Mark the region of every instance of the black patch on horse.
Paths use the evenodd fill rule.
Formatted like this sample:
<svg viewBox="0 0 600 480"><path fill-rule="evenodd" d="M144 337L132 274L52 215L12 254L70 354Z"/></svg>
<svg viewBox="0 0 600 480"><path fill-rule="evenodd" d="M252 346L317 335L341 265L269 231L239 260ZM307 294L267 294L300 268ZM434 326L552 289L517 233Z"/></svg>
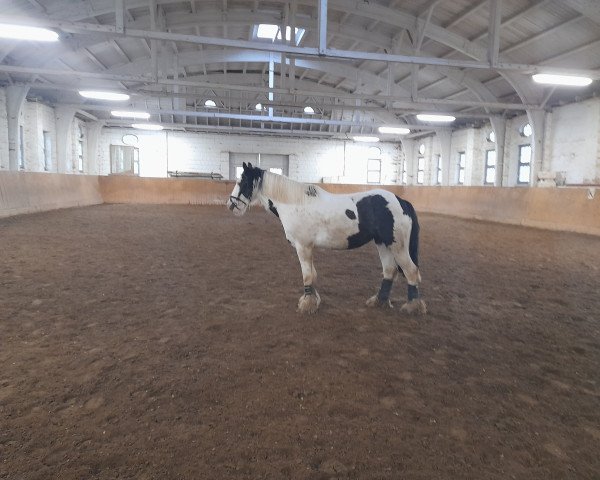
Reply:
<svg viewBox="0 0 600 480"><path fill-rule="evenodd" d="M239 183L240 187L238 195L240 196L242 195L249 200L251 200L256 185L260 184L262 181L264 173L264 170L253 166L250 162L247 166L244 162L244 169Z"/></svg>
<svg viewBox="0 0 600 480"><path fill-rule="evenodd" d="M393 234L394 224L393 216L391 212L388 208L388 202L383 196L375 194L365 197L356 203L359 223L358 225L359 231L355 234L348 237L348 249L358 248L372 240L377 244L391 245L394 240Z"/></svg>
<svg viewBox="0 0 600 480"><path fill-rule="evenodd" d="M345 209L345 213L348 218L353 220L357 218L356 217L355 213L351 210L347 209L346 211Z"/></svg>
<svg viewBox="0 0 600 480"><path fill-rule="evenodd" d="M306 195L312 197L316 197L317 195L317 191L315 187L313 185L309 185L306 190Z"/></svg>
<svg viewBox="0 0 600 480"><path fill-rule="evenodd" d="M272 201L269 198L268 203L268 205L269 209L272 213L278 217L279 217L278 211L277 210Z"/></svg>

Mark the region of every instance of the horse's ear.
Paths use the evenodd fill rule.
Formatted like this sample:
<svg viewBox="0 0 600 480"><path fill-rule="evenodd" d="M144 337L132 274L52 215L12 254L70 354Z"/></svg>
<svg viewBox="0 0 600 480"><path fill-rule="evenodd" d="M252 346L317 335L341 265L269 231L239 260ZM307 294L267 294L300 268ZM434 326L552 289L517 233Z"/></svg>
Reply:
<svg viewBox="0 0 600 480"><path fill-rule="evenodd" d="M250 162L249 161L248 166L250 168L254 168Z"/></svg>
<svg viewBox="0 0 600 480"><path fill-rule="evenodd" d="M243 168L245 171L248 167L246 163L244 161L243 163Z"/></svg>

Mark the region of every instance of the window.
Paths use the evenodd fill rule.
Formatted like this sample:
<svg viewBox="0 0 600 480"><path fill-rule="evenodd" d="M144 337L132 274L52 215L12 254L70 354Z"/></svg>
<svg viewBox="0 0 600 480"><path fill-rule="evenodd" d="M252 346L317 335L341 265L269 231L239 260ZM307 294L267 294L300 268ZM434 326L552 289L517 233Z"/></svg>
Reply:
<svg viewBox="0 0 600 480"><path fill-rule="evenodd" d="M110 145L111 174L130 175L139 175L139 149L132 146Z"/></svg>
<svg viewBox="0 0 600 480"><path fill-rule="evenodd" d="M437 154L439 155L436 155L437 159L436 163L437 167L437 169L436 184L441 185L442 181L442 162L441 155Z"/></svg>
<svg viewBox="0 0 600 480"><path fill-rule="evenodd" d="M521 185L527 185L530 183L531 169L531 158L532 150L531 145L519 145L519 153L518 174L517 183Z"/></svg>
<svg viewBox="0 0 600 480"><path fill-rule="evenodd" d="M367 178L367 183L377 184L381 183L381 160L377 159L368 159Z"/></svg>
<svg viewBox="0 0 600 480"><path fill-rule="evenodd" d="M283 173L283 169L281 168L277 168L271 167L270 169L269 167L269 172L280 175L284 174Z"/></svg>
<svg viewBox="0 0 600 480"><path fill-rule="evenodd" d="M457 183L460 185L464 184L465 176L465 168L466 156L465 152L459 152L458 155L458 168Z"/></svg>
<svg viewBox="0 0 600 480"><path fill-rule="evenodd" d="M485 173L484 184L487 185L492 185L495 183L496 167L496 150L487 150L486 153L485 169Z"/></svg>
<svg viewBox="0 0 600 480"><path fill-rule="evenodd" d="M424 169L425 161L424 157L418 157L417 181L417 184L421 184L421 186L424 182Z"/></svg>
<svg viewBox="0 0 600 480"><path fill-rule="evenodd" d="M496 136L494 131L490 131L486 137L486 138L488 142L495 143L496 141Z"/></svg>
<svg viewBox="0 0 600 480"><path fill-rule="evenodd" d="M84 135L82 126L78 124L78 134L77 149L78 171L83 173L84 169Z"/></svg>
<svg viewBox="0 0 600 480"><path fill-rule="evenodd" d="M519 131L522 137L528 138L532 135L533 131L531 125L528 123L524 125Z"/></svg>
<svg viewBox="0 0 600 480"><path fill-rule="evenodd" d="M244 168L240 166L236 166L235 171L237 180L241 179L241 177L243 173Z"/></svg>
<svg viewBox="0 0 600 480"><path fill-rule="evenodd" d="M44 170L48 172L51 168L52 162L51 158L52 156L52 148L50 132L46 131L43 131L43 148Z"/></svg>
<svg viewBox="0 0 600 480"><path fill-rule="evenodd" d="M25 167L24 143L24 130L22 125L20 126L19 127L19 142L18 161L19 169L24 169Z"/></svg>
<svg viewBox="0 0 600 480"><path fill-rule="evenodd" d="M405 186L407 183L407 160L405 159L402 163L401 181Z"/></svg>

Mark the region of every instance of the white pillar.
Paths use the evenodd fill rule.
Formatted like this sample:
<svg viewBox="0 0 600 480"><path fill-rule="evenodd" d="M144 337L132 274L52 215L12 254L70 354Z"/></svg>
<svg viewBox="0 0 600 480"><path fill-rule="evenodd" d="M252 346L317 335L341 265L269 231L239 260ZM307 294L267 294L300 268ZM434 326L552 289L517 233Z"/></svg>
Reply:
<svg viewBox="0 0 600 480"><path fill-rule="evenodd" d="M18 160L19 138L19 118L29 87L17 86L8 86L6 89L6 103L8 130L9 154L9 170L15 171L19 169Z"/></svg>
<svg viewBox="0 0 600 480"><path fill-rule="evenodd" d="M412 177L413 173L413 166L415 162L416 143L413 139L402 139L402 145L404 153L404 163L401 167L399 172L399 176L398 183L401 185L405 185L402 181L402 171L405 170L406 172L406 185L411 185L416 182L416 178L414 182Z"/></svg>
<svg viewBox="0 0 600 480"><path fill-rule="evenodd" d="M104 121L96 121L94 122L90 122L86 124L87 130L87 174L98 175L100 172L98 161L98 142L101 131L104 125Z"/></svg>
<svg viewBox="0 0 600 480"><path fill-rule="evenodd" d="M538 182L537 173L542 169L544 154L545 130L545 120L546 114L544 110L527 111L529 120L533 130L531 146L532 144L532 152L530 176L530 186L537 186Z"/></svg>
<svg viewBox="0 0 600 480"><path fill-rule="evenodd" d="M504 118L492 117L490 119L495 136L496 164L494 186L502 186L503 177L504 173L505 153L506 129L506 121Z"/></svg>
<svg viewBox="0 0 600 480"><path fill-rule="evenodd" d="M450 176L451 154L451 147L452 133L448 129L443 131L437 131L436 134L439 140L440 144L440 150L442 161L442 185L447 186L450 184Z"/></svg>
<svg viewBox="0 0 600 480"><path fill-rule="evenodd" d="M57 169L58 173L64 173L68 171L67 167L68 163L71 159L71 153L70 131L75 112L75 109L63 106L59 106L55 108L56 124L56 136L57 158Z"/></svg>

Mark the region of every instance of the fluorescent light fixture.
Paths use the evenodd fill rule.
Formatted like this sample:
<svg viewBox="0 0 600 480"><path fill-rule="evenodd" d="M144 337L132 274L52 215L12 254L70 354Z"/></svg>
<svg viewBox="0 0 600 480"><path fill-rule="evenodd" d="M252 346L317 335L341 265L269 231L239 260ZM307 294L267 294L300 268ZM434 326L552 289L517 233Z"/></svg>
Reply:
<svg viewBox="0 0 600 480"><path fill-rule="evenodd" d="M58 41L59 37L57 33L51 30L43 28L8 24L0 24L0 38L49 42Z"/></svg>
<svg viewBox="0 0 600 480"><path fill-rule="evenodd" d="M114 110L116 111L111 111L111 115L117 117L121 117L147 120L150 116L150 114L146 112L136 111L118 111Z"/></svg>
<svg viewBox="0 0 600 480"><path fill-rule="evenodd" d="M162 125L154 124L145 124L143 123L139 124L135 123L137 124L132 124L131 126L136 129L145 130L158 131L163 130L164 127Z"/></svg>
<svg viewBox="0 0 600 480"><path fill-rule="evenodd" d="M105 91L100 91L82 90L78 93L85 98L101 100L116 101L124 101L130 98L129 94L113 92Z"/></svg>
<svg viewBox="0 0 600 480"><path fill-rule="evenodd" d="M373 143L378 142L381 140L377 137L373 136L354 136L353 139L355 141L360 142Z"/></svg>
<svg viewBox="0 0 600 480"><path fill-rule="evenodd" d="M574 76L566 75L544 74L536 74L532 76L533 80L537 83L549 85L562 86L567 86L582 87L590 85L592 83L592 79L588 77Z"/></svg>
<svg viewBox="0 0 600 480"><path fill-rule="evenodd" d="M313 114L315 113L314 108L310 106L305 106L303 110L305 114Z"/></svg>
<svg viewBox="0 0 600 480"><path fill-rule="evenodd" d="M418 114L417 119L424 122L452 122L457 119L455 117L451 115L428 114Z"/></svg>
<svg viewBox="0 0 600 480"><path fill-rule="evenodd" d="M209 99L204 102L204 106L208 108L216 108L216 104L214 100Z"/></svg>
<svg viewBox="0 0 600 480"><path fill-rule="evenodd" d="M378 128L378 132L385 134L394 134L405 135L410 133L410 129L403 127L396 127L382 126Z"/></svg>

